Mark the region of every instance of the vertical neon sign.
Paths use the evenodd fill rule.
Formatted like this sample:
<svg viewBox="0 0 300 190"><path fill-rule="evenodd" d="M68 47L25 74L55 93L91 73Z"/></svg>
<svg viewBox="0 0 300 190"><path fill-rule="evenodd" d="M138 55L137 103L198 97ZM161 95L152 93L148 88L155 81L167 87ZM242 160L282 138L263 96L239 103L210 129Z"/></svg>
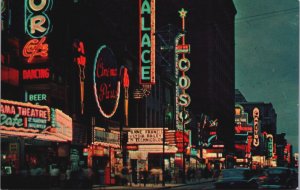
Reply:
<svg viewBox="0 0 300 190"><path fill-rule="evenodd" d="M259 130L259 110L256 106L253 110L253 126L254 124L253 131L253 145L256 147L260 146L259 145L259 138L258 134Z"/></svg>
<svg viewBox="0 0 300 190"><path fill-rule="evenodd" d="M139 35L140 42L139 53L139 57L140 71L139 78L140 84L155 84L155 29L155 0L139 0L139 28L140 32Z"/></svg>
<svg viewBox="0 0 300 190"><path fill-rule="evenodd" d="M73 44L73 46L76 56L75 54L74 60L75 64L77 64L79 69L80 87L80 94L81 110L81 114L83 114L84 110L84 85L85 73L86 59L84 45L82 41L75 40Z"/></svg>
<svg viewBox="0 0 300 190"><path fill-rule="evenodd" d="M175 64L176 62L175 71L175 77L177 82L176 89L176 128L182 130L182 124L181 126L180 121L181 119L181 123L185 123L188 121L184 121L188 118L188 112L184 109L190 104L191 100L190 96L185 92L189 87L191 82L188 76L186 76L185 72L187 72L190 68L190 61L185 56L186 53L190 53L190 45L185 43L185 18L187 13L188 12L183 9L179 10L179 14L182 20L182 32L177 35L175 39ZM179 77L179 71L181 71L181 75ZM181 40L181 45L180 43Z"/></svg>
<svg viewBox="0 0 300 190"><path fill-rule="evenodd" d="M27 42L23 49L23 57L28 58L27 62L32 64L34 56L35 57L47 57L48 55L48 44L45 43L46 39L46 36L49 32L51 28L51 23L49 18L47 14L47 11L51 9L53 4L53 0L40 0L40 2L36 4L35 0L25 0L24 11L24 19L25 17L24 23L25 28L24 29L26 34L30 36L32 39Z"/></svg>

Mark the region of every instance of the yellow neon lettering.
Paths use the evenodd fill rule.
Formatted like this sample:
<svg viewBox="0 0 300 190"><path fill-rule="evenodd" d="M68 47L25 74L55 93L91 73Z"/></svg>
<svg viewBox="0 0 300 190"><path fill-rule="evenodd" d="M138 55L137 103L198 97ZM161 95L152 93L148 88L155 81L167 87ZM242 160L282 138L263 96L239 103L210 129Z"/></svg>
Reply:
<svg viewBox="0 0 300 190"><path fill-rule="evenodd" d="M31 9L35 11L39 11L43 9L45 7L47 0L41 0L40 4L36 5L38 4L35 4L35 0L29 0L29 5Z"/></svg>
<svg viewBox="0 0 300 190"><path fill-rule="evenodd" d="M36 15L38 16L34 16L30 19L31 27L31 31L30 31L33 35L36 31L36 30L40 32L45 32L46 30L46 28L42 26L46 21L46 18L45 17L41 15Z"/></svg>

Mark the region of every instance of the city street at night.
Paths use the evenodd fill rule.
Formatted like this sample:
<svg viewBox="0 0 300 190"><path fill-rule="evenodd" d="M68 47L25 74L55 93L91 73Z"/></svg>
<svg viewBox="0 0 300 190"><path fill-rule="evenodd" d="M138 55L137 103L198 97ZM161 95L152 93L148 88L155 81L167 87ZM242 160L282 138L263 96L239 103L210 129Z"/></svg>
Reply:
<svg viewBox="0 0 300 190"><path fill-rule="evenodd" d="M1 92L0 99L1 189L166 189L294 189L298 187L299 109L299 1L295 0L1 0Z"/></svg>

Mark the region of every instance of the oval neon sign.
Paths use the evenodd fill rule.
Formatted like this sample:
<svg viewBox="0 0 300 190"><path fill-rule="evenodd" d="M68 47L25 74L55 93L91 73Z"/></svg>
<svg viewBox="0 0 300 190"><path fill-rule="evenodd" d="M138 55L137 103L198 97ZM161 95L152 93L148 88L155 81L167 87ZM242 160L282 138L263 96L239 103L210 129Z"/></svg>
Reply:
<svg viewBox="0 0 300 190"><path fill-rule="evenodd" d="M119 101L120 93L120 83L118 73L117 62L112 50L105 45L102 45L98 50L95 57L93 71L93 82L95 98L98 107L100 112L104 117L108 118L112 117L115 113L117 109Z"/></svg>

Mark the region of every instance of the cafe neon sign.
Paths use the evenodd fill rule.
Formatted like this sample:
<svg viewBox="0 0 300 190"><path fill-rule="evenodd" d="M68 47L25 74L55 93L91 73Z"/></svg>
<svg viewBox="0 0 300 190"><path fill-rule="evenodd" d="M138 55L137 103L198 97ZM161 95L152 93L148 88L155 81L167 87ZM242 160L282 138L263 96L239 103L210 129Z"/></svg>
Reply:
<svg viewBox="0 0 300 190"><path fill-rule="evenodd" d="M93 82L95 99L100 112L103 116L107 118L111 118L115 113L117 109L119 101L120 93L120 85L119 76L117 71L117 67L116 60L112 51L112 50L105 45L102 45L98 50L95 57L93 71ZM111 104L113 108L110 110L105 110L104 104L110 106Z"/></svg>
<svg viewBox="0 0 300 190"><path fill-rule="evenodd" d="M143 85L151 84L155 84L155 28L155 0L139 0L139 31L140 29L139 36L140 43L139 52L139 61L140 67L139 78L140 84L145 84Z"/></svg>
<svg viewBox="0 0 300 190"><path fill-rule="evenodd" d="M49 32L51 28L51 24L50 19L47 14L48 10L52 9L53 0L40 0L39 3L36 3L35 0L25 0L24 11L25 33L29 35L32 39L27 42L23 49L23 55L27 60L28 63L32 63L35 57L41 57L43 58L48 57L48 45L46 42L46 36Z"/></svg>

